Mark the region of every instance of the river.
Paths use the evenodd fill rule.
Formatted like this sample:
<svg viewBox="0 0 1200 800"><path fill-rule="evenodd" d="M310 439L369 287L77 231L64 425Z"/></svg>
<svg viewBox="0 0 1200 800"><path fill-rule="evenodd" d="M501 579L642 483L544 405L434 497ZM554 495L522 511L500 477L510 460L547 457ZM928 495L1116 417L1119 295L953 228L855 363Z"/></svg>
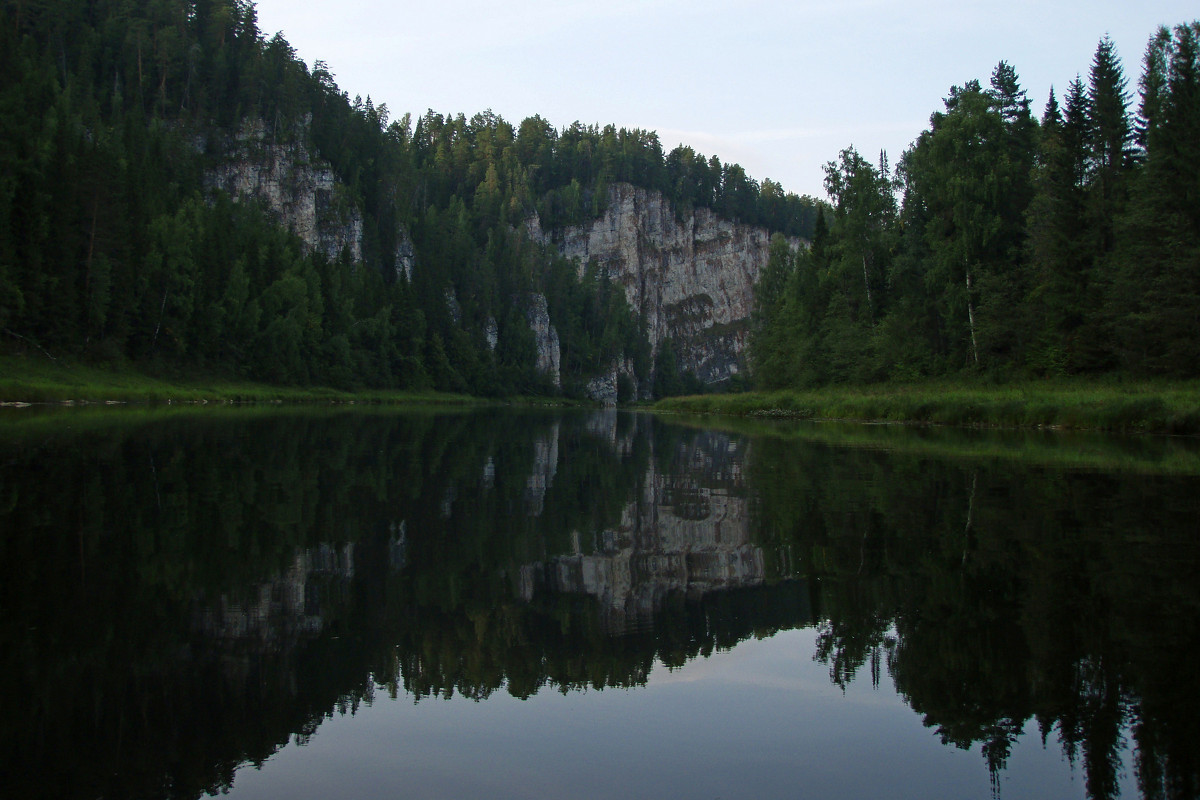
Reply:
<svg viewBox="0 0 1200 800"><path fill-rule="evenodd" d="M1194 657L1200 648L1200 444L1180 439L681 418L612 411L338 409L0 409L0 675L6 688L0 744L9 797L195 797L225 792L234 798L403 797L579 798L946 797L1194 798L1200 795L1200 694Z"/></svg>

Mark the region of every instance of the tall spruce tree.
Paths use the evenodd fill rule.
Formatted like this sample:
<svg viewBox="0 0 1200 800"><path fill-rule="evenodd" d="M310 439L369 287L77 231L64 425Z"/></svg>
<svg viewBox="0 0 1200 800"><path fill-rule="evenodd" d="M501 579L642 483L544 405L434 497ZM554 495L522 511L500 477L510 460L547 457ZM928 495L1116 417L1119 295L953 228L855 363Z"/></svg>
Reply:
<svg viewBox="0 0 1200 800"><path fill-rule="evenodd" d="M879 166L873 165L851 147L841 152L838 162L828 162L825 167L825 187L833 203L839 267L847 276L857 274L862 292L852 292L851 304L862 309L855 317L869 326L873 325L884 304L883 290L886 284L886 235L894 222L897 209L886 155L881 153Z"/></svg>
<svg viewBox="0 0 1200 800"><path fill-rule="evenodd" d="M1144 148L1144 165L1136 177L1127 210L1120 216L1113 282L1107 309L1120 334L1114 337L1122 365L1129 371L1181 375L1193 375L1200 360L1200 338L1196 332L1200 313L1200 22L1177 26L1172 34L1163 28L1151 40L1145 57L1140 110L1139 141Z"/></svg>
<svg viewBox="0 0 1200 800"><path fill-rule="evenodd" d="M820 336L830 379L858 381L882 378L874 351L877 336L876 327L887 306L888 275L897 208L890 171L885 155L881 154L879 166L873 165L852 147L842 150L838 161L825 164L825 186L834 207L828 243L823 245L827 265L819 274L825 306L820 325Z"/></svg>
<svg viewBox="0 0 1200 800"><path fill-rule="evenodd" d="M1128 110L1129 98L1126 79L1114 43L1106 36L1098 44L1089 75L1087 115L1089 127L1088 175L1090 187L1089 207L1096 236L1096 256L1101 257L1112 250L1115 235L1114 224L1122 199L1122 181L1130 164L1132 133Z"/></svg>
<svg viewBox="0 0 1200 800"><path fill-rule="evenodd" d="M1087 280L1081 306L1087 310L1085 322L1078 333L1079 363L1084 370L1101 370L1112 367L1112 352L1125 333L1106 299L1116 291L1122 266L1112 255L1117 242L1118 220L1124 209L1132 160L1133 129L1129 115L1129 97L1123 69L1112 40L1106 36L1098 43L1089 74L1086 111L1087 127L1085 210L1088 234L1085 250L1090 263L1085 266Z"/></svg>
<svg viewBox="0 0 1200 800"><path fill-rule="evenodd" d="M1081 250L1084 237L1083 196L1078 173L1082 155L1078 147L1072 148L1072 135L1063 119L1052 88L1040 125L1034 180L1035 193L1026 214L1028 259L1030 270L1030 290L1024 305L1032 335L1027 364L1039 373L1064 373L1075 369L1073 334L1081 324L1082 302L1086 280ZM1080 95L1076 84L1075 97Z"/></svg>

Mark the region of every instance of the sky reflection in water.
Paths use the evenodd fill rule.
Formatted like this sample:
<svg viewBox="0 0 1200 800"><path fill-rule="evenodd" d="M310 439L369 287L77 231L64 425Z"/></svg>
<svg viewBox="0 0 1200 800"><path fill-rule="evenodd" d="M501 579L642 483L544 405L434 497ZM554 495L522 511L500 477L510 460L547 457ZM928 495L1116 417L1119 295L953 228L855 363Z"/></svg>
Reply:
<svg viewBox="0 0 1200 800"><path fill-rule="evenodd" d="M830 682L827 667L814 661L815 629L784 631L764 640L751 640L671 672L658 664L644 688L564 693L547 690L524 701L502 693L478 703L462 698L391 701L384 695L352 716L332 717L305 746L288 745L258 770L249 765L237 771L232 798L322 798L337 795L361 797L761 798L765 797L872 798L990 797L989 775L978 746L966 751L944 747L885 681L875 689L866 677L842 691ZM1055 741L1043 748L1035 724L1029 724L1002 777L1002 797L1085 797L1082 775L1064 766ZM1129 769L1122 796L1137 796Z"/></svg>
<svg viewBox="0 0 1200 800"><path fill-rule="evenodd" d="M1199 770L1194 658L1200 638L1198 457L1192 444L998 434L749 424L725 432L617 412L552 414L307 411L28 416L0 429L0 593L0 670L24 703L7 705L0 727L14 795L186 797L230 789L234 797L992 797L1195 797Z"/></svg>

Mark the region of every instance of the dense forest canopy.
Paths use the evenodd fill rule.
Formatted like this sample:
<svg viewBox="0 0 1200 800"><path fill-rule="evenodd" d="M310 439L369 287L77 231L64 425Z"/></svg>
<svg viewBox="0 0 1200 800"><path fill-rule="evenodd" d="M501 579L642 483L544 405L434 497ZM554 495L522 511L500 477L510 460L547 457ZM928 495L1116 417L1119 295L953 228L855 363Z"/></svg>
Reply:
<svg viewBox="0 0 1200 800"><path fill-rule="evenodd" d="M751 351L758 379L765 388L906 379L961 373L984 373L999 377L1113 373L1194 377L1200 369L1200 21L1157 31L1146 48L1136 104L1112 40L1101 40L1087 75L1070 81L1061 99L1052 89L1039 121L1012 65L1000 61L986 88L977 79L951 88L944 105L893 169L884 155L876 164L849 147L826 166L826 184L833 210L816 221L812 249L798 253L777 245L757 287L757 323Z"/></svg>
<svg viewBox="0 0 1200 800"><path fill-rule="evenodd" d="M569 393L623 354L645 380L654 370L642 323L604 275L585 272L523 235L524 224L535 212L546 230L592 218L604 210L610 184L624 181L664 193L680 215L698 207L794 236L810 235L819 203L681 145L667 154L655 133L576 123L560 130L536 116L514 125L491 113L391 118L387 106L341 92L325 63L308 68L282 36L264 37L250 0L163 0L137 4L108 0L4 0L0 5L0 212L0 327L7 345L107 361L240 373L283 383L435 388L487 394L555 391L536 368L524 297L542 293L563 345L563 390ZM289 147L328 163L343 190L333 203L361 214L361 253L313 252L255 203L237 203L208 179L247 130L258 131L257 147ZM415 253L415 266L401 264L406 247Z"/></svg>
<svg viewBox="0 0 1200 800"><path fill-rule="evenodd" d="M1193 376L1200 355L1200 22L1157 31L1147 47L1135 97L1110 39L1101 40L1089 71L1049 97L1039 119L1011 64L1000 62L986 87L975 79L951 88L942 110L894 166L848 148L826 166L829 204L796 195L683 145L667 153L655 132L576 123L559 130L536 115L515 126L493 113L391 117L386 106L342 92L323 61L308 68L282 36L264 37L249 0L160 0L142 5L104 0L2 0L0 15L0 335L7 348L163 369L242 374L279 383L452 390L486 394L557 392L580 395L587 380L626 358L641 385L661 394L691 389L668 342L652 353L643 321L602 271L580 268L526 233L534 214L548 231L601 215L613 184L625 182L663 193L681 217L697 207L813 244L795 252L780 239L761 277L751 353L756 380L764 387L906 379L980 371L998 377L1112 373ZM219 187L212 177L240 146L263 158L285 153L331 171L337 190L320 210L323 222L352 229L355 247L308 247L264 207ZM562 344L561 390L538 368L532 319L538 294Z"/></svg>

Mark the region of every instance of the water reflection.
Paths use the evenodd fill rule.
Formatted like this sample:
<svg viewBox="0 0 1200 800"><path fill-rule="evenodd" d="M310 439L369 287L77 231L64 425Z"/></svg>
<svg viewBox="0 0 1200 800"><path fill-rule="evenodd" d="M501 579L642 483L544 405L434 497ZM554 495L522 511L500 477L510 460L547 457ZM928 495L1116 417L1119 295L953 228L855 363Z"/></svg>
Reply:
<svg viewBox="0 0 1200 800"><path fill-rule="evenodd" d="M669 598L679 596L696 602L715 591L762 585L766 578L762 549L751 541L747 496L741 473L746 448L744 442L721 434L701 433L687 440L673 443L662 467L652 459L639 479L640 486L610 525L592 530L572 530L570 552L545 558L520 567L519 597L530 603L539 595L578 595L597 601L602 632L612 635L652 629L655 618ZM615 411L595 416L587 426L623 452L632 452L632 441L619 441L605 430L615 432Z"/></svg>
<svg viewBox="0 0 1200 800"><path fill-rule="evenodd" d="M20 768L13 796L195 796L230 785L239 763L260 763L291 740L305 740L329 718L377 697L532 697L541 691L643 686L658 662L672 667L781 630L816 627L815 654L835 685L887 681L947 746L978 747L998 786L1015 743L1031 725L1083 773L1089 797L1114 797L1129 750L1142 797L1196 797L1200 775L1194 659L1200 640L1196 479L1177 467L1166 474L1078 469L999 456L983 435L964 435L962 449L931 453L929 436L826 443L846 433L772 426L722 432L615 412L573 413L252 412L123 416L70 415L10 424L0 438L1 674L18 702L6 704L1 746Z"/></svg>

